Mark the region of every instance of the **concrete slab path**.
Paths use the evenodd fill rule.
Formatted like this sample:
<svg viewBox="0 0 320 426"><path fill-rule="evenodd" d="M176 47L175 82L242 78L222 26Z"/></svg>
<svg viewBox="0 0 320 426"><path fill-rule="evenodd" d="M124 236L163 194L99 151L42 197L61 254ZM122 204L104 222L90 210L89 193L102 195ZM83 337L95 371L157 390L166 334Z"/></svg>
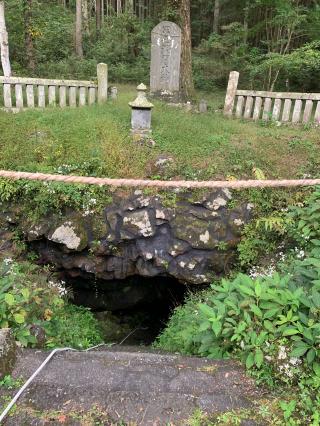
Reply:
<svg viewBox="0 0 320 426"><path fill-rule="evenodd" d="M254 399L258 398L259 393L252 380L245 376L243 368L239 364L229 361L218 361L153 352L142 348L130 348L114 347L86 353L76 352L69 352L58 354L51 360L18 402L14 415L5 420L5 425L44 425L48 424L91 425L187 425L187 419L199 408L206 413L222 413L235 409L252 408ZM27 379L40 365L48 355L46 351L24 350L20 354L12 377ZM4 397L8 397L1 388L0 392L2 409ZM93 419L91 424L89 417Z"/></svg>

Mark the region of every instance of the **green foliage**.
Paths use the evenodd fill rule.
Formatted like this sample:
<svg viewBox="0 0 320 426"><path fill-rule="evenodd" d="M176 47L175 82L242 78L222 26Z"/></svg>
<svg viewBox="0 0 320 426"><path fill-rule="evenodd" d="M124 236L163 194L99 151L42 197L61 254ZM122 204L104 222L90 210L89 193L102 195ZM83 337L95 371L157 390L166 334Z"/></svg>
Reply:
<svg viewBox="0 0 320 426"><path fill-rule="evenodd" d="M65 210L68 207L77 210L84 211L85 214L99 213L112 199L106 190L97 186L88 187L84 185L68 185L54 182L46 183L27 181L12 182L1 178L0 183L0 202L16 201L18 199L23 202L29 217L36 218L42 217L51 212L58 214Z"/></svg>
<svg viewBox="0 0 320 426"><path fill-rule="evenodd" d="M241 82L247 84L271 85L271 80L267 81L268 74L277 82L279 87L284 87L286 79L290 79L290 85L302 90L316 91L319 87L317 76L319 66L318 62L319 5L315 2L305 5L289 0L236 0L227 4L221 3L219 33L212 33L215 1L191 0L191 28L194 51L194 76L196 87L205 90L213 90L217 87L225 87L230 69L236 69L241 72ZM152 28L162 20L170 20L181 24L178 4L177 0L149 1L144 18L133 13L115 13L110 6L102 25L101 30L97 31L93 10L89 8L88 28L83 29L83 41L84 59L77 58L74 51L74 35L75 1L68 3L66 7L41 0L31 3L31 20L26 30L23 13L25 3L21 0L6 0L6 18L9 35L10 52L14 73L18 75L30 75L31 72L38 76L47 77L88 79L96 76L96 62L108 62L111 81L135 82L148 80L150 53L150 33ZM25 36L27 32L31 34L34 50L35 70L28 70L27 57L25 50Z"/></svg>
<svg viewBox="0 0 320 426"><path fill-rule="evenodd" d="M265 189L260 191L253 190L249 192L247 196L253 208L255 216L253 220L248 224L244 228L241 241L237 248L239 263L242 268L247 268L262 261L269 261L279 249L278 249L283 243L287 236L288 230L293 222L292 217L288 215L286 206L291 202L296 202L295 197L300 197L300 193L295 195L279 191ZM261 171L256 171L261 176Z"/></svg>
<svg viewBox="0 0 320 426"><path fill-rule="evenodd" d="M248 50L247 46L244 42L244 29L242 24L236 22L223 27L223 34L212 33L208 39L204 39L196 49L193 58L193 69L196 88L207 90L211 90L217 87L225 88L227 83L230 69L235 69L240 71L246 68L248 59Z"/></svg>
<svg viewBox="0 0 320 426"><path fill-rule="evenodd" d="M58 283L48 282L45 274L41 273L40 269L33 266L29 263L17 263L5 258L0 264L0 328L11 327L17 340L25 347L39 344L32 330L35 326L43 329L45 336L45 346L50 347L69 345L76 347L85 348L101 342L101 336L96 322L90 312L86 309L68 305L61 295L66 293L64 288Z"/></svg>
<svg viewBox="0 0 320 426"><path fill-rule="evenodd" d="M296 241L303 247L318 245L318 241L320 240L320 188L318 187L306 201L304 205L297 206L290 208L290 217L293 223L298 225L292 226L289 230L291 237Z"/></svg>
<svg viewBox="0 0 320 426"><path fill-rule="evenodd" d="M5 375L0 382L0 388L2 387L10 390L22 386L23 382L24 382L23 379L15 379L10 375Z"/></svg>
<svg viewBox="0 0 320 426"><path fill-rule="evenodd" d="M157 346L166 349L194 355L207 356L213 358L236 358L241 360L249 371L258 381L273 387L278 392L283 391L272 418L283 419L284 424L292 425L307 424L318 424L320 416L320 283L320 247L318 214L320 197L318 188L307 200L302 207L292 207L288 213L281 211L280 219L275 216L259 222L257 230L261 229L265 232L274 230L303 244L303 248L287 252L287 261L278 265L280 273L252 278L241 273L234 279L225 279L212 285L211 289L189 298L184 306L177 308L164 332L158 337Z"/></svg>
<svg viewBox="0 0 320 426"><path fill-rule="evenodd" d="M238 353L249 369L255 366L260 369L266 355L275 353L281 345L289 349L291 357L301 357L306 354L306 360L309 365L319 361L318 338L320 327L318 313L320 306L320 293L316 286L309 292L291 282L289 278L276 275L270 278L253 280L245 275L239 275L234 281L223 280L220 286L212 286L213 294L207 304L199 304L199 312L204 316L204 321L201 325L196 339L200 341L199 354L213 357L222 356L228 356L232 353Z"/></svg>
<svg viewBox="0 0 320 426"><path fill-rule="evenodd" d="M238 254L239 263L241 267L248 267L251 265L255 265L262 257L265 258L269 256L275 252L277 245L278 239L274 232L266 232L262 227L258 227L256 222L252 222L245 226L243 233L241 241L237 248Z"/></svg>
<svg viewBox="0 0 320 426"><path fill-rule="evenodd" d="M60 311L58 316L52 318L47 327L48 337L46 344L46 347L50 348L64 346L75 348L84 349L91 347L102 342L102 337L100 328L96 320L89 309L79 307L69 304L65 304L64 309Z"/></svg>
<svg viewBox="0 0 320 426"><path fill-rule="evenodd" d="M286 54L274 53L270 53L260 56L257 60L256 64L253 64L251 68L251 78L256 80L257 76L265 74L271 68L279 70L281 76L289 78L298 87L300 91L310 91L308 90L318 91L319 89L313 76L319 72L320 68L320 42L315 41L311 43L307 43L303 46Z"/></svg>
<svg viewBox="0 0 320 426"><path fill-rule="evenodd" d="M184 305L176 308L167 326L162 334L161 333L154 345L165 350L172 352L179 352L186 355L195 354L199 354L198 350L199 344L195 341L194 337L199 329L200 321L196 305L199 299L199 295L190 294ZM206 301L206 292L201 294L201 300Z"/></svg>
<svg viewBox="0 0 320 426"><path fill-rule="evenodd" d="M99 62L103 62L108 64L110 77L111 81L128 82L135 82L148 80L149 67L148 62L150 58L150 36L151 26L149 22L140 22L135 15L125 13L118 16L111 15L106 21L99 36L98 40L89 42L87 48L87 55Z"/></svg>
<svg viewBox="0 0 320 426"><path fill-rule="evenodd" d="M280 383L286 386L298 386L301 396L288 402L281 401L280 406L284 420L298 415L306 420L320 412L320 402L317 397L320 386L320 353L319 349L320 315L320 287L319 282L307 288L299 285L291 275L281 276L276 274L271 277L253 279L240 273L234 280L225 280L212 286L211 290L189 299L184 307L177 308L167 327L159 337L156 346L166 350L213 358L239 358L257 379L274 387Z"/></svg>

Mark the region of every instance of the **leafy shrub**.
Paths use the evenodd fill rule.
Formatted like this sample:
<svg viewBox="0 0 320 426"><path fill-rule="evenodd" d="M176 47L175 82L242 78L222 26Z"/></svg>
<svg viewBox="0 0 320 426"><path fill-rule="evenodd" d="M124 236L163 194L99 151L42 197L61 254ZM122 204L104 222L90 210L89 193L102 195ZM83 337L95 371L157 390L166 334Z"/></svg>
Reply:
<svg viewBox="0 0 320 426"><path fill-rule="evenodd" d="M47 276L38 268L26 262L22 263L17 263L8 258L0 262L0 328L8 327L12 328L16 338L23 346L34 346L39 344L33 331L35 328L43 330L45 341L40 343L48 347L70 345L74 347L88 347L101 342L101 337L97 322L88 310L69 305L64 298L66 294L65 288L55 281L47 282Z"/></svg>
<svg viewBox="0 0 320 426"><path fill-rule="evenodd" d="M320 233L319 225L320 193L318 188L303 205L291 208L289 213L278 216L271 216L259 222L263 228L278 228L278 232L299 246L285 253L286 262L277 265L278 272L269 276L251 277L242 273L233 279L224 279L219 283L213 283L211 289L189 298L184 306L176 309L167 327L159 337L155 345L168 350L214 358L233 358L240 359L258 380L276 388L278 393L282 391L285 399L278 402L282 412L284 424L319 424L320 414Z"/></svg>
<svg viewBox="0 0 320 426"><path fill-rule="evenodd" d="M197 295L191 293L183 306L178 306L175 310L166 328L158 338L154 345L157 347L164 349L171 352L179 352L188 355L199 355L199 342L196 341L195 336L197 335L201 321L197 307L199 300L205 301L211 292L210 290L208 291L204 291Z"/></svg>
<svg viewBox="0 0 320 426"><path fill-rule="evenodd" d="M51 320L47 325L47 332L48 338L46 343L46 347L66 346L76 348L87 348L93 346L102 342L102 337L99 325L97 321L89 309L66 303L65 302L62 310L54 317Z"/></svg>
<svg viewBox="0 0 320 426"><path fill-rule="evenodd" d="M317 246L317 241L320 240L320 189L318 186L317 188L306 201L305 203L291 208L289 213L292 225L289 229L290 236L302 246L307 248L314 245L314 242Z"/></svg>
<svg viewBox="0 0 320 426"><path fill-rule="evenodd" d="M306 356L307 363L311 365L320 372L318 363L320 353L318 348L320 327L319 317L320 311L320 287L314 285L309 291L293 282L290 276L281 277L278 273L271 277L252 279L248 275L240 274L233 280L222 280L221 283L212 285L212 290L205 295L205 303L201 302L195 306L194 302L187 304L187 312L182 312L181 307L172 318L168 328L176 328L178 323L180 329L177 337L172 337L172 331L165 331L159 340L159 345L164 345L167 349L171 346L177 349L179 340L183 351L213 358L221 358L236 356L243 360L248 368L255 366L260 368L265 360L278 353L281 346L286 348L286 358ZM193 308L193 315L198 317L192 327L186 321Z"/></svg>

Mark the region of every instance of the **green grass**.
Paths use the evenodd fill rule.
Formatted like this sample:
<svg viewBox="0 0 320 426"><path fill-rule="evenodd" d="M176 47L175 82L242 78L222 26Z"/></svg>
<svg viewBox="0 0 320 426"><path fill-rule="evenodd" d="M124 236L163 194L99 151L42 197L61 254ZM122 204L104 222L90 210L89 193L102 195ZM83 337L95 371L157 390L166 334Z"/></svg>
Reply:
<svg viewBox="0 0 320 426"><path fill-rule="evenodd" d="M319 157L319 130L300 127L277 127L274 123L264 124L224 118L221 112L224 93L199 94L199 98L203 97L208 100L210 109L208 114L189 113L166 105L156 100L153 112L153 138L156 142L156 148L142 147L133 143L129 136L130 124L130 109L127 103L135 98L135 88L128 86L119 86L120 95L117 102L108 101L106 105L71 109L48 108L44 111L35 110L14 114L0 112L0 168L30 171L55 171L63 164L74 165L72 172L114 177L144 177L150 174L148 163L162 152L174 156L174 164L164 177L213 179L231 176L242 178L252 177L252 170L256 167L262 170L268 178L287 178L300 177L305 174L318 175Z"/></svg>

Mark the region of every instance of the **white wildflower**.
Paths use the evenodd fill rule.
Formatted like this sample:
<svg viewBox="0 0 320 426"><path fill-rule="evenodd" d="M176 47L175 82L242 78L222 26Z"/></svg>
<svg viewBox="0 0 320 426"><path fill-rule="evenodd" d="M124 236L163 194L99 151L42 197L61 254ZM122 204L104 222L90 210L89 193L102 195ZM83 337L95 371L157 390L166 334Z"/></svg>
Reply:
<svg viewBox="0 0 320 426"><path fill-rule="evenodd" d="M279 360L283 360L287 358L287 354L286 347L284 346L279 346L278 358Z"/></svg>
<svg viewBox="0 0 320 426"><path fill-rule="evenodd" d="M249 276L253 279L260 277L272 277L276 270L276 266L272 263L270 265L266 266L256 266L252 267L249 271Z"/></svg>
<svg viewBox="0 0 320 426"><path fill-rule="evenodd" d="M284 364L280 366L279 367L279 371L287 376L287 377L292 378L294 373L294 372L291 366L287 363L288 364Z"/></svg>
<svg viewBox="0 0 320 426"><path fill-rule="evenodd" d="M297 258L299 259L303 259L305 256L305 251L297 247L295 247L294 250Z"/></svg>
<svg viewBox="0 0 320 426"><path fill-rule="evenodd" d="M60 297L63 297L67 295L68 294L68 290L67 290L65 281L55 282L57 281L49 281L48 284L49 287L58 291Z"/></svg>
<svg viewBox="0 0 320 426"><path fill-rule="evenodd" d="M302 364L302 360L300 358L292 357L294 358L290 358L289 363L294 366L297 366Z"/></svg>

